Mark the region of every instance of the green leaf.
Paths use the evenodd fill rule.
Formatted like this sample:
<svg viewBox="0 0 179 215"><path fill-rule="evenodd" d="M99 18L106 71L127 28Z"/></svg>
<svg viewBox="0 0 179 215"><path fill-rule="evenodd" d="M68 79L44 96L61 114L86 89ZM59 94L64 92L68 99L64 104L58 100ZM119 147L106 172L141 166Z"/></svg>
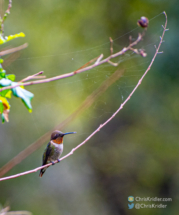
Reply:
<svg viewBox="0 0 179 215"><path fill-rule="evenodd" d="M5 78L6 76L6 72L0 65L0 78Z"/></svg>
<svg viewBox="0 0 179 215"><path fill-rule="evenodd" d="M12 98L11 97L12 92L11 89L6 89L8 90L4 90L0 92L0 96L8 98Z"/></svg>
<svg viewBox="0 0 179 215"><path fill-rule="evenodd" d="M0 96L0 102L2 102L3 106L3 111L9 109L10 109L10 107L9 103L6 98Z"/></svg>
<svg viewBox="0 0 179 215"><path fill-rule="evenodd" d="M0 71L0 78L5 78L6 74L4 69L4 72L3 69L1 73Z"/></svg>
<svg viewBox="0 0 179 215"><path fill-rule="evenodd" d="M0 34L0 44L2 44L6 42L5 38Z"/></svg>
<svg viewBox="0 0 179 215"><path fill-rule="evenodd" d="M0 81L0 87L4 87L9 86L12 84L12 81L8 79L4 78L3 77ZM11 91L9 88L8 90L4 90L0 92L0 95L4 97L11 98Z"/></svg>
<svg viewBox="0 0 179 215"><path fill-rule="evenodd" d="M34 95L30 92L26 90L21 87L17 86L19 87L12 88L11 90L14 96L21 98L23 102L29 111L30 112L32 111L31 100L32 99ZM3 79L0 80L0 85L1 87L10 86L15 86L19 83L15 82L12 82L11 80L3 78ZM8 95L7 94L7 92L5 92L4 96ZM3 92L2 90L1 94Z"/></svg>
<svg viewBox="0 0 179 215"><path fill-rule="evenodd" d="M12 92L10 89L6 91L5 97L7 98L11 98ZM2 90L2 92L3 92L3 91Z"/></svg>
<svg viewBox="0 0 179 215"><path fill-rule="evenodd" d="M4 107L2 101L0 99L0 113L3 113Z"/></svg>
<svg viewBox="0 0 179 215"><path fill-rule="evenodd" d="M23 102L29 111L30 113L32 110L31 101L34 96L32 93L20 87L16 87L11 89L13 93L14 96L21 98ZM11 84L12 86L17 85L17 84L18 83L14 82Z"/></svg>
<svg viewBox="0 0 179 215"><path fill-rule="evenodd" d="M1 117L2 123L6 122L5 121L5 118L3 113L2 112Z"/></svg>
<svg viewBox="0 0 179 215"><path fill-rule="evenodd" d="M9 74L11 75L6 75L6 78L12 81L15 81L15 77L17 77L13 74Z"/></svg>

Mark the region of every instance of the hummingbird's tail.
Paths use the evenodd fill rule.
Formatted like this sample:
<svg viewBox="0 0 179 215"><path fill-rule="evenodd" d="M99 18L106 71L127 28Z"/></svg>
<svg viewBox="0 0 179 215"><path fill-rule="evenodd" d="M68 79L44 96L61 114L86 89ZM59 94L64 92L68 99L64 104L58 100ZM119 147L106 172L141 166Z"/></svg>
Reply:
<svg viewBox="0 0 179 215"><path fill-rule="evenodd" d="M47 168L44 168L40 170L39 178L40 177L42 177L45 172Z"/></svg>

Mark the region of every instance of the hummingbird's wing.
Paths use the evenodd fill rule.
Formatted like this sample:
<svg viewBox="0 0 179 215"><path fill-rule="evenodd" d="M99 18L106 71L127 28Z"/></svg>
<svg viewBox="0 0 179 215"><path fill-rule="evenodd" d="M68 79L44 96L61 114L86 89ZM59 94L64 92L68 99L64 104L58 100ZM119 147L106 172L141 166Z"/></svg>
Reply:
<svg viewBox="0 0 179 215"><path fill-rule="evenodd" d="M50 155L52 150L51 143L50 142L48 143L43 155L43 164L42 165L48 164L47 163L47 161Z"/></svg>
<svg viewBox="0 0 179 215"><path fill-rule="evenodd" d="M43 156L43 160L42 165L48 164L47 163L47 162L52 150L51 143L49 142L44 152ZM48 167L41 169L40 172L39 177L42 177Z"/></svg>

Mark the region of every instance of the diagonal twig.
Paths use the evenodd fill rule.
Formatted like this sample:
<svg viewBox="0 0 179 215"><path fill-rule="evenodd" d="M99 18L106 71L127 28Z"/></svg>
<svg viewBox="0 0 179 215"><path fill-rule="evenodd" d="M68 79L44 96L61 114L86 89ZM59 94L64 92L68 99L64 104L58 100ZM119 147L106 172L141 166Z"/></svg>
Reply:
<svg viewBox="0 0 179 215"><path fill-rule="evenodd" d="M22 45L17 47L5 50L0 52L0 57L2 56L6 56L5 55L13 53L21 50L27 47L29 45L26 43Z"/></svg>

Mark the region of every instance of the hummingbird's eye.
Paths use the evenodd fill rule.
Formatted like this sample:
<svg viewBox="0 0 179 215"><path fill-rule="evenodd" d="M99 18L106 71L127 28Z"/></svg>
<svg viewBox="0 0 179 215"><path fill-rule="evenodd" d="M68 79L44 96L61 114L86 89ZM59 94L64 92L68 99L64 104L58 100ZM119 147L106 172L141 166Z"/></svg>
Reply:
<svg viewBox="0 0 179 215"><path fill-rule="evenodd" d="M55 140L58 136L58 134L56 133L52 133L51 138L53 140Z"/></svg>

